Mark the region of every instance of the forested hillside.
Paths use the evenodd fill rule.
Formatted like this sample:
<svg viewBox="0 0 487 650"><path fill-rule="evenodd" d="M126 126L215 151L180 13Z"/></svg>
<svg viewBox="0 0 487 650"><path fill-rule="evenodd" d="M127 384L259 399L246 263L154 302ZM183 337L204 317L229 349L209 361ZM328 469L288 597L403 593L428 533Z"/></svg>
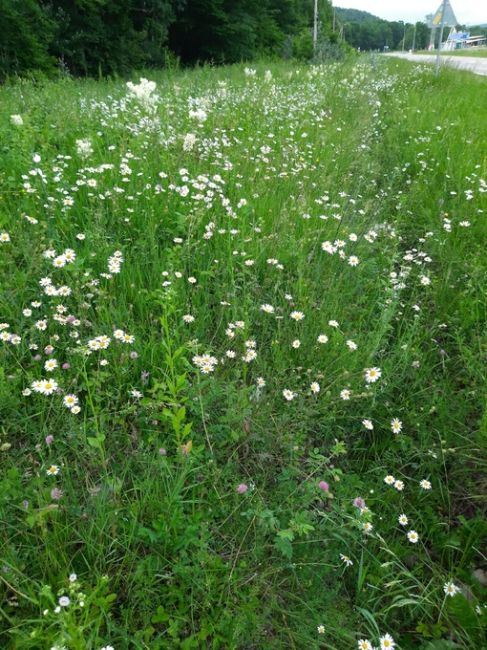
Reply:
<svg viewBox="0 0 487 650"><path fill-rule="evenodd" d="M135 68L163 66L176 54L184 64L200 61L231 62L252 59L259 55L292 56L302 60L312 55L313 0L21 0L3 0L0 4L0 23L3 29L0 44L0 78L34 70L50 73L60 68L74 75L122 74ZM320 5L320 41L334 40L331 30L332 9L328 0L321 0Z"/></svg>
<svg viewBox="0 0 487 650"><path fill-rule="evenodd" d="M428 45L430 32L426 24L422 22L416 23L416 31L414 24L397 21L388 21L375 16L367 12L354 9L346 9L336 7L336 15L342 26L344 39L354 47L363 50L382 50L386 47L390 49L402 49L404 39L404 49L411 49L414 43L415 49L424 49Z"/></svg>

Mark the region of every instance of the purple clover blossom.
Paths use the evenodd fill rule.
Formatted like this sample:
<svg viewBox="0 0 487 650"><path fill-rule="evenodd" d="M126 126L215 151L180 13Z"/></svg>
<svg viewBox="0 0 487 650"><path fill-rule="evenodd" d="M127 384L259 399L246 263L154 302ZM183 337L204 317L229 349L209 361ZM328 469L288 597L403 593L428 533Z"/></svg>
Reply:
<svg viewBox="0 0 487 650"><path fill-rule="evenodd" d="M52 489L50 494L52 499L56 501L59 501L63 496L63 491L56 487Z"/></svg>

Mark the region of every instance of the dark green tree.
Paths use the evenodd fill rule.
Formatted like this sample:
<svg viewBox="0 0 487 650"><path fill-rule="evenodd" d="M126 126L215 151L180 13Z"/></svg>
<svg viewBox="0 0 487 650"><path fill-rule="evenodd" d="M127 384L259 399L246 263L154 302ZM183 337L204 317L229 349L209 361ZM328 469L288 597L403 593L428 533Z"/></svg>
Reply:
<svg viewBox="0 0 487 650"><path fill-rule="evenodd" d="M51 51L67 68L71 73L88 75L107 74L126 71L143 64L146 57L143 45L144 31L137 31L132 18L132 0L50 0L46 5L46 9L58 27L51 45Z"/></svg>
<svg viewBox="0 0 487 650"><path fill-rule="evenodd" d="M0 47L0 79L5 79L8 75L24 73L30 71L38 70L48 73L55 68L55 58L50 55L49 46L52 40L56 26L36 0L0 0L0 24L1 28Z"/></svg>
<svg viewBox="0 0 487 650"><path fill-rule="evenodd" d="M23 73L30 70L55 71L56 65L73 75L108 75L129 73L135 68L164 66L169 48L187 65L201 60L221 63L250 60L260 56L281 56L294 54L300 58L309 59L313 54L311 38L314 0L0 0L0 20L3 32L0 44L0 78L13 73ZM319 27L320 45L337 39L331 30L332 10L329 0L320 0Z"/></svg>

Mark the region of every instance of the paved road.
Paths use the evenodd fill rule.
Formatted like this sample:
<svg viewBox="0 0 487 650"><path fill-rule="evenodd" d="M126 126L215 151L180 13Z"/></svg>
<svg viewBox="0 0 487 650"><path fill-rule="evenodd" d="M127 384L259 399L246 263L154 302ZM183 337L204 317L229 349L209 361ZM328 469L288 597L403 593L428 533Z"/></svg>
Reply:
<svg viewBox="0 0 487 650"><path fill-rule="evenodd" d="M458 56L441 55L441 63L455 68L468 70L479 75L487 76L487 58L482 58ZM396 52L398 53L387 53L387 56L393 56L407 59L413 61L425 63L436 63L436 55L431 55L415 54Z"/></svg>

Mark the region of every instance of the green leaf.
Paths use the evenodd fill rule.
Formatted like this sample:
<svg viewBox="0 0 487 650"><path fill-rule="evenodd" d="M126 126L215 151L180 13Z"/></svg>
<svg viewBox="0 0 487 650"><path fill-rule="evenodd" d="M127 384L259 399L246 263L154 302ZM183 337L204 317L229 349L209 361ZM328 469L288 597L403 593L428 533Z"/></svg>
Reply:
<svg viewBox="0 0 487 650"><path fill-rule="evenodd" d="M357 607L357 610L368 621L374 630L377 637L381 636L380 628L373 615L370 611L364 608Z"/></svg>
<svg viewBox="0 0 487 650"><path fill-rule="evenodd" d="M158 606L156 612L152 615L151 619L151 623L157 624L158 623L165 623L170 619L169 615L166 611L163 606Z"/></svg>
<svg viewBox="0 0 487 650"><path fill-rule="evenodd" d="M286 529L279 531L278 534L277 534L279 538L286 539L290 541L294 541L295 536L294 532L290 529Z"/></svg>
<svg viewBox="0 0 487 650"><path fill-rule="evenodd" d="M405 607L410 605L413 606L417 606L421 604L421 601L417 600L418 599L403 597L401 597L396 600L388 607L384 609L384 614L392 609Z"/></svg>
<svg viewBox="0 0 487 650"><path fill-rule="evenodd" d="M96 436L87 437L87 441L90 446L100 449L101 448L106 437L104 434L98 434L100 435Z"/></svg>
<svg viewBox="0 0 487 650"><path fill-rule="evenodd" d="M292 559L293 549L291 541L287 537L283 537L278 534L275 539L274 545L277 550L285 557L290 560Z"/></svg>

